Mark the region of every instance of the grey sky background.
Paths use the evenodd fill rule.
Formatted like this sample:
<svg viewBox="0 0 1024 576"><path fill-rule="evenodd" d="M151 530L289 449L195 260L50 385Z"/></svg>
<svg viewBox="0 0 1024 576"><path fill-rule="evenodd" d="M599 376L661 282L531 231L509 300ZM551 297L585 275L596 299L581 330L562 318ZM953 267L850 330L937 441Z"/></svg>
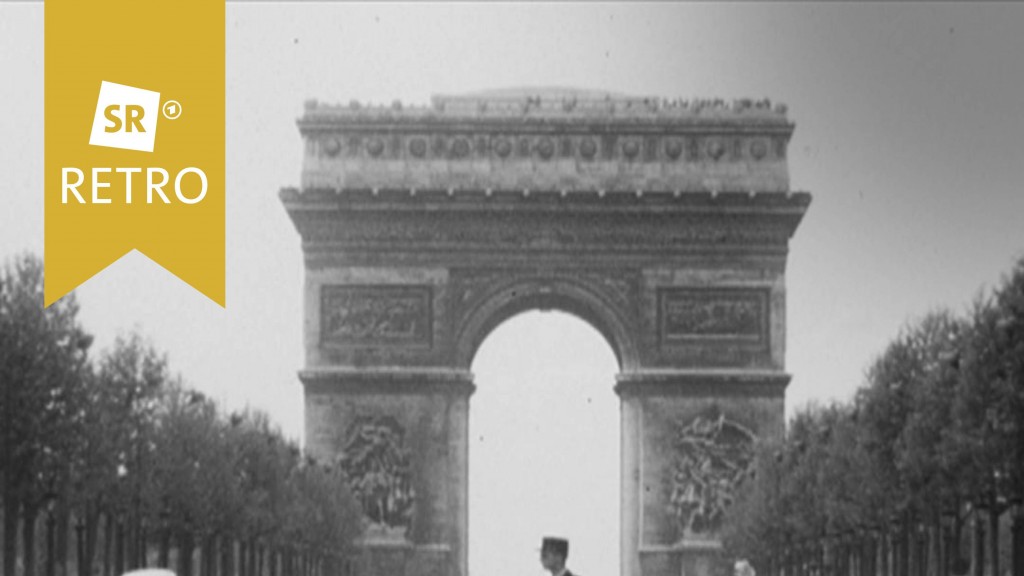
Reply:
<svg viewBox="0 0 1024 576"><path fill-rule="evenodd" d="M666 97L766 97L786 103L797 127L788 154L792 188L811 192L815 198L791 245L787 276L788 298L787 370L793 374L786 409L851 396L868 365L906 321L940 305L963 311L980 288L993 285L1024 248L1024 6L964 4L494 4L400 5L231 3L227 8L227 309L221 309L135 252L78 288L83 320L103 348L120 332L137 327L170 355L171 364L195 386L232 407L249 405L269 412L293 438L302 434L302 393L294 373L302 365L302 265L299 240L277 198L278 188L298 184L302 146L295 124L304 100L426 103L432 94L518 86L569 86ZM502 324L485 343L474 364L479 389L472 404L471 551L474 574L537 573L536 537L556 530L574 537L573 567L583 574L597 576L617 566L618 404L612 390L615 358L595 330L567 315L528 313ZM26 249L42 253L43 5L0 3L0 104L4 106L0 147L0 258ZM573 498L585 483L586 503ZM564 515L551 513L573 500Z"/></svg>

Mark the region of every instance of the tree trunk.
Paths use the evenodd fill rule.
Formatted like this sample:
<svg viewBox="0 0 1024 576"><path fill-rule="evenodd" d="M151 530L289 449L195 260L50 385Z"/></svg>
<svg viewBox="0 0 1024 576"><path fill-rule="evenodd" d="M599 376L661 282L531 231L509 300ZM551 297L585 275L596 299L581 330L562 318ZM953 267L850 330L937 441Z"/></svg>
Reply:
<svg viewBox="0 0 1024 576"><path fill-rule="evenodd" d="M960 534L955 521L953 526L949 528L948 533L945 534L944 569L941 576L952 576L953 565L960 557Z"/></svg>
<svg viewBox="0 0 1024 576"><path fill-rule="evenodd" d="M46 533L46 557L45 576L56 576L56 520L52 513L48 513L45 521Z"/></svg>
<svg viewBox="0 0 1024 576"><path fill-rule="evenodd" d="M919 550L920 566L919 572L920 576L928 576L932 573L929 570L929 548L931 540L929 527L922 518L920 529Z"/></svg>
<svg viewBox="0 0 1024 576"><path fill-rule="evenodd" d="M112 566L114 526L113 516L109 514L104 514L104 531L103 554L103 576L112 576Z"/></svg>
<svg viewBox="0 0 1024 576"><path fill-rule="evenodd" d="M208 541L208 537L200 537L198 548L199 557L198 566L199 572L198 576L210 576L208 564L209 558Z"/></svg>
<svg viewBox="0 0 1024 576"><path fill-rule="evenodd" d="M250 576L246 561L247 557L246 556L247 544L245 540L239 540L238 547L238 572L239 576Z"/></svg>
<svg viewBox="0 0 1024 576"><path fill-rule="evenodd" d="M878 576L890 576L888 572L889 568L888 556L889 552L888 539L888 535L883 532L878 539L878 550L877 554L878 560L878 568L877 572Z"/></svg>
<svg viewBox="0 0 1024 576"><path fill-rule="evenodd" d="M136 537L136 549L135 568L144 568L148 566L148 530L146 524L142 522L139 522Z"/></svg>
<svg viewBox="0 0 1024 576"><path fill-rule="evenodd" d="M76 560L76 564L78 576L88 576L88 564L86 560L86 546L85 523L80 519L76 519L75 526Z"/></svg>
<svg viewBox="0 0 1024 576"><path fill-rule="evenodd" d="M880 544L881 538L879 537L877 532L874 532L869 540L869 560L867 576L882 576L879 572L880 560Z"/></svg>
<svg viewBox="0 0 1024 576"><path fill-rule="evenodd" d="M216 535L211 535L204 538L203 553L203 576L216 576L216 556L215 551Z"/></svg>
<svg viewBox="0 0 1024 576"><path fill-rule="evenodd" d="M992 576L1002 576L999 570L1000 559L999 556L999 514L994 493L990 503L989 514L989 535L991 566L991 572Z"/></svg>
<svg viewBox="0 0 1024 576"><path fill-rule="evenodd" d="M137 515L133 514L128 517L124 530L125 565L127 570L133 570L139 567L139 557L138 524Z"/></svg>
<svg viewBox="0 0 1024 576"><path fill-rule="evenodd" d="M114 576L119 576L125 572L126 544L126 538L124 521L118 517L115 521L114 552Z"/></svg>
<svg viewBox="0 0 1024 576"><path fill-rule="evenodd" d="M99 503L96 502L86 506L84 561L79 568L79 572L80 576L92 576L92 568L95 562L95 558L99 531L100 516L99 509Z"/></svg>
<svg viewBox="0 0 1024 576"><path fill-rule="evenodd" d="M36 520L38 516L38 507L26 505L23 512L23 554L24 576L37 576L36 571L35 530Z"/></svg>
<svg viewBox="0 0 1024 576"><path fill-rule="evenodd" d="M229 537L222 537L219 543L220 553L220 574L223 576L233 576L232 568L231 555L233 543L233 539Z"/></svg>
<svg viewBox="0 0 1024 576"><path fill-rule="evenodd" d="M971 562L974 576L985 576L985 563L984 558L985 554L984 539L984 528L978 512L975 512L973 520L974 533L973 546L973 552Z"/></svg>
<svg viewBox="0 0 1024 576"><path fill-rule="evenodd" d="M1012 572L1012 576L1024 576L1024 514L1018 513L1013 517L1012 530L1012 559L1013 563Z"/></svg>
<svg viewBox="0 0 1024 576"><path fill-rule="evenodd" d="M247 563L249 570L250 574L254 576L258 576L257 566L256 559L256 550L257 546L255 538L250 539L248 546L248 551L249 557Z"/></svg>
<svg viewBox="0 0 1024 576"><path fill-rule="evenodd" d="M160 547L158 557L158 566L162 568L169 568L170 560L169 558L170 554L170 544L171 534L170 529L165 526L160 530Z"/></svg>
<svg viewBox="0 0 1024 576"><path fill-rule="evenodd" d="M55 548L56 576L68 576L69 539L70 531L70 511L67 505L62 501L57 503L56 512L56 537Z"/></svg>
<svg viewBox="0 0 1024 576"><path fill-rule="evenodd" d="M19 501L16 497L12 485L5 486L3 502L4 506L3 523L3 576L15 576L17 549L17 531L19 516Z"/></svg>
<svg viewBox="0 0 1024 576"><path fill-rule="evenodd" d="M179 532L178 542L179 556L178 561L179 565L178 572L178 576L192 576L193 572L192 567L192 561L194 544L192 534L186 530Z"/></svg>
<svg viewBox="0 0 1024 576"><path fill-rule="evenodd" d="M913 553L913 533L909 522L903 522L903 530L900 534L900 538L899 549L900 547L899 572L900 576L910 576L910 554Z"/></svg>

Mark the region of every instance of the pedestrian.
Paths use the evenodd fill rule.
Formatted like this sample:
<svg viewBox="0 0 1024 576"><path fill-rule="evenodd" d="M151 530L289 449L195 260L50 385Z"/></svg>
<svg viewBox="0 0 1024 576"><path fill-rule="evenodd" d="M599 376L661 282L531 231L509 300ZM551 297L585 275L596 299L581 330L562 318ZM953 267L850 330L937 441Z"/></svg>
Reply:
<svg viewBox="0 0 1024 576"><path fill-rule="evenodd" d="M568 554L568 549L569 545L568 540L562 538L546 537L542 539L541 558L541 563L545 570L549 571L552 576L574 576L572 572L566 567L566 561Z"/></svg>

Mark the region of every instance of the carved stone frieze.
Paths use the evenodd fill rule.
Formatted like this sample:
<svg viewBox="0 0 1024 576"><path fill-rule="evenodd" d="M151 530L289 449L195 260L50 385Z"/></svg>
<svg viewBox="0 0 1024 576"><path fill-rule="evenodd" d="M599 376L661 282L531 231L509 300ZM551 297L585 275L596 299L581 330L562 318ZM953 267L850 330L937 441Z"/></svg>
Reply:
<svg viewBox="0 0 1024 576"><path fill-rule="evenodd" d="M768 295L766 290L759 289L707 288L666 288L658 291L658 319L660 339L663 345L705 342L764 344L768 333Z"/></svg>
<svg viewBox="0 0 1024 576"><path fill-rule="evenodd" d="M450 188L469 189L528 186L576 189L666 190L671 191L753 190L788 191L788 172L783 153L793 130L783 108L743 99L730 105L718 100L688 102L571 91L543 91L536 95L489 94L438 97L432 107L333 106L309 102L298 128L308 143L303 172L303 188L426 187L443 183Z"/></svg>
<svg viewBox="0 0 1024 576"><path fill-rule="evenodd" d="M433 136L433 145L428 148L426 138L421 134L390 134L384 130L359 137L348 138L346 145L338 134L325 134L316 140L319 157L327 159L337 158L344 148L348 158L380 159L393 158L415 161L505 159L511 155L514 140L520 158L534 158L545 161L568 158L584 161L594 160L600 149L602 158L653 163L694 162L705 158L715 161L723 159L728 147L732 151L726 160L759 162L770 160L766 138L762 136L735 138L727 144L723 138L679 135L647 136L640 134L620 135L613 139L597 139L587 134L573 134L560 136L557 140L547 135L520 135L501 133L481 135L471 140L465 137L450 138L442 135ZM785 140L779 139L773 152L778 159L783 152ZM384 155L386 141L391 141L391 153ZM693 151L684 157L680 152L688 146Z"/></svg>
<svg viewBox="0 0 1024 576"><path fill-rule="evenodd" d="M784 246L788 240L792 226L785 222L753 222L746 226L724 224L720 222L681 222L671 227L639 229L627 227L599 227L585 225L573 230L549 228L540 228L535 232L527 227L516 229L490 225L484 222L472 222L457 226L446 226L418 219L371 219L365 217L347 222L339 237L333 239L333 228L324 230L322 239L340 247L373 249L397 246L443 248L457 251L483 247L493 250L553 249L574 247L583 250L598 250L602 247L658 250L691 248L697 245L755 244L765 246Z"/></svg>
<svg viewBox="0 0 1024 576"><path fill-rule="evenodd" d="M753 472L756 435L744 426L727 418L721 411L714 407L690 421L678 425L672 447L674 462L669 472L668 484L670 492L669 501L670 509L676 520L679 540L714 536L721 526L725 511L732 503L741 485Z"/></svg>
<svg viewBox="0 0 1024 576"><path fill-rule="evenodd" d="M432 291L430 286L354 285L326 285L321 290L321 343L326 346L429 346L431 342Z"/></svg>

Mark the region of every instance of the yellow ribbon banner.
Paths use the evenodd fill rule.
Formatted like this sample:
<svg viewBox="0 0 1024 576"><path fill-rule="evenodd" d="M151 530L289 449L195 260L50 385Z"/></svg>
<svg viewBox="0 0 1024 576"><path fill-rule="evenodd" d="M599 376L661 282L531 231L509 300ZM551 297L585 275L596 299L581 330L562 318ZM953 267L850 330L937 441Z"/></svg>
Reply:
<svg viewBox="0 0 1024 576"><path fill-rule="evenodd" d="M135 248L223 307L225 303L225 4L223 0L45 0L45 302L48 306Z"/></svg>

